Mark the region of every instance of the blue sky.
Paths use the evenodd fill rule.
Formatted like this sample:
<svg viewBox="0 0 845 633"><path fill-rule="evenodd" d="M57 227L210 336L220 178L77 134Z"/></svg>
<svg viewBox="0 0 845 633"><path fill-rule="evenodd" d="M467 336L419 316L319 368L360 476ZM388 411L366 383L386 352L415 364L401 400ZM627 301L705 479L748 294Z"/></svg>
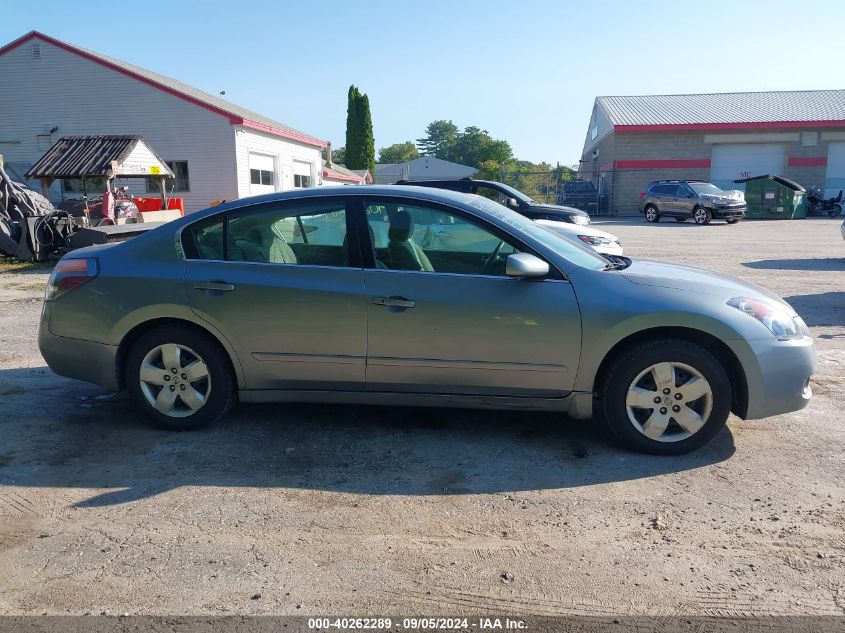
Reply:
<svg viewBox="0 0 845 633"><path fill-rule="evenodd" d="M842 88L845 56L845 3L832 1L658 2L567 2L563 0L391 0L220 2L113 3L56 1L6 3L0 27L2 44L34 29L66 41L166 74L213 93L226 90L226 98L340 146L344 143L347 87L353 82L370 97L377 148L420 137L427 122L451 118L458 126L476 125L511 143L518 158L571 164L578 160L593 101L596 95Z"/></svg>

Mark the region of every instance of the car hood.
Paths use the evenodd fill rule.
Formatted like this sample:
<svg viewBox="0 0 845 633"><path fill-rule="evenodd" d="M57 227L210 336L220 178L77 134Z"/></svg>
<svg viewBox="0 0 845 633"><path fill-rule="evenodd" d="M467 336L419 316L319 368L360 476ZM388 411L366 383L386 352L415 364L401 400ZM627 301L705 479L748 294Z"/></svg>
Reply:
<svg viewBox="0 0 845 633"><path fill-rule="evenodd" d="M721 205L745 205L745 201L740 199L734 198L728 196L709 194L701 194L699 199Z"/></svg>
<svg viewBox="0 0 845 633"><path fill-rule="evenodd" d="M559 234L569 237L576 237L579 235L586 235L594 237L602 237L615 242L619 241L617 236L602 230L598 229L591 225L578 225L567 222L552 220L545 220L541 219L534 222Z"/></svg>
<svg viewBox="0 0 845 633"><path fill-rule="evenodd" d="M587 213L581 210L571 207L556 205L532 203L530 206L531 210L550 214L571 215L588 215Z"/></svg>
<svg viewBox="0 0 845 633"><path fill-rule="evenodd" d="M696 292L712 295L724 301L737 296L768 299L786 308L791 316L797 315L792 307L777 295L762 287L732 276L698 268L675 264L645 260L632 260L631 265L619 273L634 284Z"/></svg>

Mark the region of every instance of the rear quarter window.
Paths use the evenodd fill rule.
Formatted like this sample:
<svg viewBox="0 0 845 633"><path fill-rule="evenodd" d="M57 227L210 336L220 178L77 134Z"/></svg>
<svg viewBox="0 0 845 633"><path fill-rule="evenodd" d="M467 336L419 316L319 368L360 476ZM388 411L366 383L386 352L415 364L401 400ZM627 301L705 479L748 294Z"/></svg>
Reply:
<svg viewBox="0 0 845 633"><path fill-rule="evenodd" d="M216 215L194 223L184 229L182 235L182 246L187 259L221 260L225 259L224 238L224 215Z"/></svg>

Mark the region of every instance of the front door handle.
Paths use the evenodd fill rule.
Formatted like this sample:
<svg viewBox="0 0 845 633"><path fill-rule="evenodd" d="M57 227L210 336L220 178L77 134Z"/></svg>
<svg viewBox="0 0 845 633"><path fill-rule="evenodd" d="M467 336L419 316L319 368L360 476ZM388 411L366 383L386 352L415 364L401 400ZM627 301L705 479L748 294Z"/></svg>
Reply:
<svg viewBox="0 0 845 633"><path fill-rule="evenodd" d="M390 296L388 297L375 297L373 300L373 304L385 306L404 308L415 308L415 302L399 296Z"/></svg>
<svg viewBox="0 0 845 633"><path fill-rule="evenodd" d="M201 290L222 292L233 291L236 287L232 284L221 282L199 282L194 284L194 289Z"/></svg>

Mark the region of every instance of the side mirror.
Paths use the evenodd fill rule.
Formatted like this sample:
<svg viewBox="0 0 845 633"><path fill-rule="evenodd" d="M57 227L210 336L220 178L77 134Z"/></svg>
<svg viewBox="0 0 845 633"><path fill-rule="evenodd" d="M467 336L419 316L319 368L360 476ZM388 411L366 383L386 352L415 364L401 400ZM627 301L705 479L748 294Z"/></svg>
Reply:
<svg viewBox="0 0 845 633"><path fill-rule="evenodd" d="M530 278L545 277L549 272L549 267L548 263L529 253L516 253L508 256L506 260L506 275L510 277L521 278Z"/></svg>
<svg viewBox="0 0 845 633"><path fill-rule="evenodd" d="M688 193L687 196L689 198L693 198L694 196L694 194L692 193Z"/></svg>
<svg viewBox="0 0 845 633"><path fill-rule="evenodd" d="M516 198L509 198L507 202L508 207L515 208L519 208L519 204Z"/></svg>

